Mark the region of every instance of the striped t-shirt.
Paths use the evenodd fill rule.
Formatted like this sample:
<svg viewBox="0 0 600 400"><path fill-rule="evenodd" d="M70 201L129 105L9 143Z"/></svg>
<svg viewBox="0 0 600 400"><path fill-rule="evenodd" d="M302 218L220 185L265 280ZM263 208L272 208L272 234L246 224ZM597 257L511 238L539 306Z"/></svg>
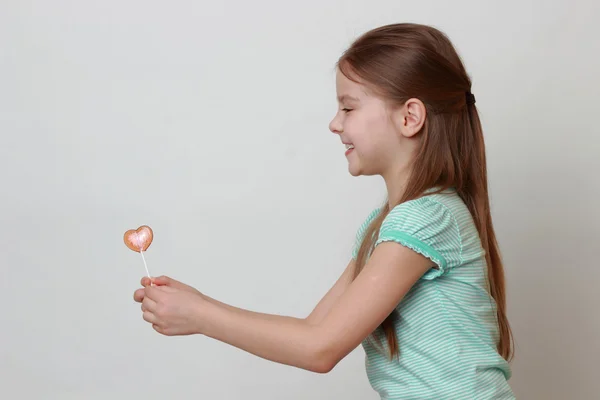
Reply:
<svg viewBox="0 0 600 400"><path fill-rule="evenodd" d="M366 369L369 382L382 399L413 399L460 400L515 399L513 392L507 382L511 375L509 364L498 354L496 346L499 336L496 320L496 305L489 293L486 260L474 222L465 204L453 189L437 194L428 194L421 198L403 203L392 209L383 222L376 244L386 241L394 241L408 247L432 260L439 267L428 270L396 307L399 314L396 326L400 357L389 360L387 341L384 336L375 334L381 341L365 339L362 344L366 354ZM376 208L359 228L353 253L355 259L368 224L381 210Z"/></svg>

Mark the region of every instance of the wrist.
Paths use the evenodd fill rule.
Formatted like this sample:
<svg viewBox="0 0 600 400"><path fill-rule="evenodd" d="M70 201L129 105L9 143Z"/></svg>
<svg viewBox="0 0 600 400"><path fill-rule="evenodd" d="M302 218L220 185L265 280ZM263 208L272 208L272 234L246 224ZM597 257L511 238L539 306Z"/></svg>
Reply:
<svg viewBox="0 0 600 400"><path fill-rule="evenodd" d="M204 295L200 294L195 311L194 319L197 323L195 329L195 334L207 335L207 333L210 329L210 324L213 319L212 316L214 315L215 309L217 306L213 303Z"/></svg>

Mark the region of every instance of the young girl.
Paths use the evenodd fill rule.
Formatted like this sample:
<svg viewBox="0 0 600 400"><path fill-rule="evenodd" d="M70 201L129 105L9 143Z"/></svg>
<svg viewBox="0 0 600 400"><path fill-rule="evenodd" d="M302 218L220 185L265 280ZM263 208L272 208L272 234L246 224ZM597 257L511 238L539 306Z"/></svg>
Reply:
<svg viewBox="0 0 600 400"><path fill-rule="evenodd" d="M357 39L338 61L336 83L339 109L329 126L345 146L350 175L380 175L387 185L387 202L372 212L358 230L355 248L346 270L306 319L252 312L221 303L169 277L145 278L133 298L142 304L143 318L163 335L203 334L266 359L325 374L361 343L365 350L368 380L383 399L514 399L507 381L511 374L508 362L512 356L512 340L506 312L503 268L490 215L484 141L470 80L460 59L446 35L431 27L414 24L395 24L376 28Z"/></svg>

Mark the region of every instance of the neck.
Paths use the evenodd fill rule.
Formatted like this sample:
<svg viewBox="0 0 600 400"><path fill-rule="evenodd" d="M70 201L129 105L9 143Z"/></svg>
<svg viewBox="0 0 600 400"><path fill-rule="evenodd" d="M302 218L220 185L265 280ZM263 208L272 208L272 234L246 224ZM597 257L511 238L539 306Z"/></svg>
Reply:
<svg viewBox="0 0 600 400"><path fill-rule="evenodd" d="M405 167L396 171L392 172L382 175L386 185L387 190L388 204L390 210L398 204L401 200L404 194L408 180L409 176L408 172Z"/></svg>

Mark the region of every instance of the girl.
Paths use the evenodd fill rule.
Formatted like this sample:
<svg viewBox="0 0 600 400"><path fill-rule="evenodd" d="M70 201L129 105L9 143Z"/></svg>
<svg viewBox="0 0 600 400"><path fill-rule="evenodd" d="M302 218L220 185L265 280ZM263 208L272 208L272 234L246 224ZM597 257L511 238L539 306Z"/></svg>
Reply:
<svg viewBox="0 0 600 400"><path fill-rule="evenodd" d="M169 277L145 278L133 298L142 304L143 319L163 335L202 334L244 350L262 358L325 374L361 343L366 353L366 370L371 385L383 399L514 399L507 381L511 374L508 362L512 356L511 334L506 314L503 268L490 215L484 141L469 77L452 44L444 34L431 27L414 24L394 24L377 28L358 38L337 62L336 88L340 107L329 127L345 145L349 171L353 176L379 175L386 181L387 201L369 215L359 229L352 257L345 271L306 319L250 312L217 301Z"/></svg>

